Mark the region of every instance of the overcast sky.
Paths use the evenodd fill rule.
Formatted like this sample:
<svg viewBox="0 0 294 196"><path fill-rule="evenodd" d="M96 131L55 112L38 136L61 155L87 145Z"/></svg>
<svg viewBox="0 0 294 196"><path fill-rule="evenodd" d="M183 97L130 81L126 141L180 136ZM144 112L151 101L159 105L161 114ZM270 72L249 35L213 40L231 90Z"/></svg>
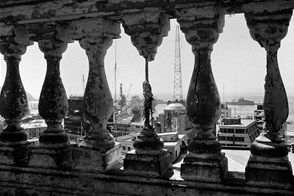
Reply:
<svg viewBox="0 0 294 196"><path fill-rule="evenodd" d="M225 94L263 93L264 80L266 69L266 52L250 36L243 14L239 15L226 16L225 26L223 31L214 47L212 54L212 67L217 86L221 97ZM119 84L122 83L124 92L126 95L131 84L130 95L138 95L142 96L142 83L144 79L144 59L140 56L135 47L131 44L130 37L126 35L122 28L121 38L116 41L117 49L117 93L119 93ZM173 88L175 45L175 31L176 21L171 19L171 29L159 48L154 61L150 63L149 67L150 73L149 79L152 86L153 94L160 99L162 94L168 94L172 100ZM83 90L82 79L84 73L86 81L88 73L88 61L84 51L77 42L68 45L68 49L63 55L61 62L61 76L68 95L81 95ZM44 79L46 70L46 62L36 43L32 46L28 46L26 54L22 56L20 67L21 76L25 89L38 99ZM291 22L287 36L282 40L281 47L278 53L280 70L284 83L288 95L294 95L294 24ZM191 50L191 46L187 43L182 33L182 45L181 52L183 91L185 97L187 92L194 64L194 57ZM106 72L110 89L114 93L114 87L115 43L108 49L105 61ZM0 85L2 86L5 78L6 70L6 64L1 54L1 72Z"/></svg>

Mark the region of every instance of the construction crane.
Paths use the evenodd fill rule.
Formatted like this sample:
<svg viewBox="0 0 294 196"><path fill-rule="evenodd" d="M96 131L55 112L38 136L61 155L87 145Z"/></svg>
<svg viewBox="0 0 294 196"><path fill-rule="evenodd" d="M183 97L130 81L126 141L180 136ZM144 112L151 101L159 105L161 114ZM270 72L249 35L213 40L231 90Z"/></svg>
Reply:
<svg viewBox="0 0 294 196"><path fill-rule="evenodd" d="M120 85L120 99L119 104L121 108L121 111L123 107L126 106L126 96L123 94L122 83Z"/></svg>
<svg viewBox="0 0 294 196"><path fill-rule="evenodd" d="M128 91L126 95L126 99L128 100L129 96L131 90L132 84L130 84Z"/></svg>
<svg viewBox="0 0 294 196"><path fill-rule="evenodd" d="M179 25L176 26L175 46L175 55L174 74L174 84L173 101L176 102L182 102L183 100L182 86L182 82L181 63L181 49L180 36Z"/></svg>

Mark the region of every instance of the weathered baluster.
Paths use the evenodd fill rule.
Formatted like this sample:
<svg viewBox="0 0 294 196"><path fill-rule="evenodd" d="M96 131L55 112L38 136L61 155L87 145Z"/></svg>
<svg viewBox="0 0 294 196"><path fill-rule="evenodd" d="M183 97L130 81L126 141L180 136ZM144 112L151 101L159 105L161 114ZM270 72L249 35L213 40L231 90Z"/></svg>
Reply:
<svg viewBox="0 0 294 196"><path fill-rule="evenodd" d="M62 126L62 122L65 117L67 113L68 107L67 97L60 75L60 61L62 57L62 53L67 49L67 43L65 42L52 39L47 39L45 40L39 40L39 46L40 50L44 53L45 58L47 62L47 70L39 101L39 111L40 115L44 118L47 125L47 129L41 134L39 140L40 144L47 147L51 147L56 148L65 146L69 143L69 139Z"/></svg>
<svg viewBox="0 0 294 196"><path fill-rule="evenodd" d="M288 150L286 145L279 135L279 132L287 119L289 110L287 96L280 73L278 64L277 55L281 40L286 36L290 19L292 15L292 8L277 12L273 12L269 14L255 13L250 13L250 9L245 15L248 27L252 38L258 42L267 51L267 71L264 88L265 88L264 104L265 116L265 126L259 137L257 137L251 146L251 155L246 168L246 182L253 185L289 187L293 186L292 168L288 160Z"/></svg>
<svg viewBox="0 0 294 196"><path fill-rule="evenodd" d="M4 55L4 59L7 64L7 68L6 77L2 89L0 99L0 113L5 119L7 126L3 131L0 136L0 146L6 146L6 154L12 154L13 160L12 158L11 163L20 164L25 164L27 157L27 152L24 150L27 143L28 136L24 129L20 125L21 119L27 114L28 110L28 104L25 90L22 83L20 76L19 69L19 64L21 60L21 56L25 53L27 47L30 43L28 36L26 32L18 29L14 29L15 36L8 37L4 40L1 40L0 47L0 52ZM10 156L5 157L10 159ZM2 161L6 159L1 158Z"/></svg>
<svg viewBox="0 0 294 196"><path fill-rule="evenodd" d="M124 173L131 175L141 175L145 176L169 178L173 175L173 171L171 169L171 157L167 151L163 149L164 144L162 139L157 135L150 121L150 114L152 114L152 104L153 97L150 84L148 80L148 62L153 60L157 51L157 47L161 44L163 37L167 35L169 28L169 21L167 16L159 10L147 11L141 11L143 12L126 14L123 18L123 25L127 34L131 36L132 43L137 48L139 52L145 59L145 80L143 84L144 98L144 112L145 120L144 127L133 144L135 151L128 152L124 161Z"/></svg>
<svg viewBox="0 0 294 196"><path fill-rule="evenodd" d="M91 125L90 131L81 143L80 141L79 146L85 148L78 148L77 150L79 155L76 160L77 164L76 167L85 170L89 169L104 172L116 165L121 158L121 153L120 144L115 142L113 137L106 128L107 122L113 111L113 101L107 80L104 64L104 60L107 50L112 45L112 39L119 38L120 28L119 23L101 18L92 20L91 19L76 21L71 23L71 29L73 36L73 38L79 40L81 46L86 52L89 63L89 73L86 87L84 95L84 110L86 119L90 121Z"/></svg>
<svg viewBox="0 0 294 196"><path fill-rule="evenodd" d="M224 15L215 7L198 8L197 7L177 8L178 21L182 30L185 34L187 41L192 45L192 49L195 56L195 63L187 97L187 114L194 126L195 136L188 145L188 155L184 158L184 162L181 166L181 174L182 178L190 180L211 181L220 182L226 173L227 171L227 159L221 152L221 146L213 133L216 123L220 116L221 111L219 94L214 79L211 67L211 53L213 49L213 45L217 40L224 26Z"/></svg>
<svg viewBox="0 0 294 196"><path fill-rule="evenodd" d="M86 118L90 120L91 126L91 130L90 134L86 136L85 141L86 146L96 149L102 152L105 152L115 146L115 142L113 136L107 131L106 126L107 122L112 113L113 109L113 101L107 80L105 72L104 63L104 58L106 54L107 49L111 46L112 42L112 38L108 37L104 37L100 37L95 39L84 38L80 40L81 47L85 50L89 60L89 74L84 96L84 102L85 112Z"/></svg>

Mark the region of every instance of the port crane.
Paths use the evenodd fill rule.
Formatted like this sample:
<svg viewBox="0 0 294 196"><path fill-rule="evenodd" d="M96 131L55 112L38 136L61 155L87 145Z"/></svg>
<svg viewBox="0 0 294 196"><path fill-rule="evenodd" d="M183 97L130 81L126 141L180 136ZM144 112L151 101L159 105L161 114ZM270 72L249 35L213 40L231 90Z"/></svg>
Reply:
<svg viewBox="0 0 294 196"><path fill-rule="evenodd" d="M182 82L181 61L181 49L180 34L179 25L176 26L175 46L175 55L174 74L174 84L173 101L176 102L183 102Z"/></svg>

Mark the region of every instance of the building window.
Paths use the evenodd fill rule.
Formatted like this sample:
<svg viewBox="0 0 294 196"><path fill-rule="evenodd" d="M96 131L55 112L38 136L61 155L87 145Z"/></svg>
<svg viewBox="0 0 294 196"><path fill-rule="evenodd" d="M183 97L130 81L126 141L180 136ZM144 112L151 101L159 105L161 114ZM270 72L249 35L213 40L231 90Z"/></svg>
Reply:
<svg viewBox="0 0 294 196"><path fill-rule="evenodd" d="M235 141L244 142L244 138L242 137L235 137Z"/></svg>
<svg viewBox="0 0 294 196"><path fill-rule="evenodd" d="M245 133L245 130L243 129L236 129L236 133L241 133L239 134L244 133Z"/></svg>

